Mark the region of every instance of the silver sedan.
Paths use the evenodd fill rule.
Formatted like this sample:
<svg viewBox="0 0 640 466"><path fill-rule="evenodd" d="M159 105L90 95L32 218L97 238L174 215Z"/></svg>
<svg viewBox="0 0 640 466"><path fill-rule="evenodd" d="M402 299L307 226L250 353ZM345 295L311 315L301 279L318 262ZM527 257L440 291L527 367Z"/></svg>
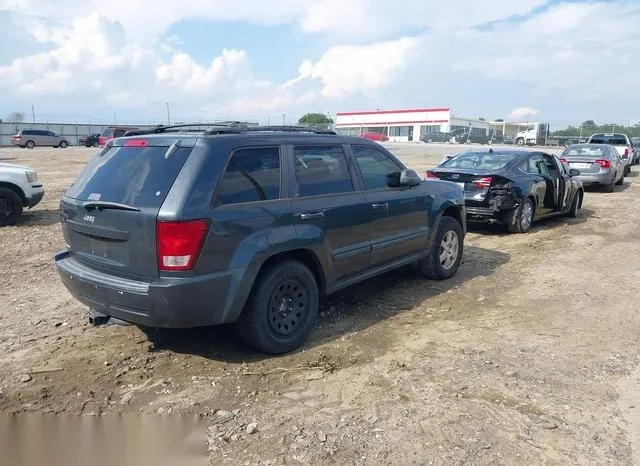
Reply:
<svg viewBox="0 0 640 466"><path fill-rule="evenodd" d="M579 170L580 174L579 177L585 186L600 186L606 192L614 192L614 185L622 185L625 175L625 162L620 156L614 146L603 144L575 144L567 147L563 152L561 156L561 160L569 165L570 168Z"/></svg>

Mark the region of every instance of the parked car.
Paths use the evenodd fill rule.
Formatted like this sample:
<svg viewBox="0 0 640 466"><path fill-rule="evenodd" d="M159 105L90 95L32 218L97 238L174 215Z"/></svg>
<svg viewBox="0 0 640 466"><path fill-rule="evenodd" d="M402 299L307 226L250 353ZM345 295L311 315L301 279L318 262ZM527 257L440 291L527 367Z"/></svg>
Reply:
<svg viewBox="0 0 640 466"><path fill-rule="evenodd" d="M371 141L378 142L385 142L389 140L389 138L385 135L381 133L373 132L364 132L366 133L362 133L360 137Z"/></svg>
<svg viewBox="0 0 640 466"><path fill-rule="evenodd" d="M19 130L16 135L12 136L12 144L24 148L32 149L37 146L63 148L69 147L69 141L65 137L57 135L54 132L46 130L32 130L29 129L25 130Z"/></svg>
<svg viewBox="0 0 640 466"><path fill-rule="evenodd" d="M37 205L42 199L44 195L44 188L42 182L39 181L37 172L31 167L19 165L0 163L0 226L14 225L21 217L25 208L30 209Z"/></svg>
<svg viewBox="0 0 640 466"><path fill-rule="evenodd" d="M109 141L114 138L116 138L124 136L126 132L131 131L136 131L140 128L132 127L108 127L103 130L98 139L99 146L103 146Z"/></svg>
<svg viewBox="0 0 640 466"><path fill-rule="evenodd" d="M493 142L492 137L488 134L484 134L470 133L466 130L455 137L456 142L464 144L468 143L489 144Z"/></svg>
<svg viewBox="0 0 640 466"><path fill-rule="evenodd" d="M87 147L97 147L99 144L100 133L94 133L96 134L92 134L85 136L83 136L79 138L79 145Z"/></svg>
<svg viewBox="0 0 640 466"><path fill-rule="evenodd" d="M561 153L560 160L567 163L570 167L580 171L579 177L584 185L595 185L601 187L606 192L614 192L614 185L620 185L624 182L625 174L625 163L614 146L602 144L576 144L568 147Z"/></svg>
<svg viewBox="0 0 640 466"><path fill-rule="evenodd" d="M54 257L62 281L74 297L91 308L91 320L98 325L112 318L148 327L185 328L235 322L242 338L259 350L276 354L292 350L303 343L315 322L320 295L333 293L353 284L404 265L417 263L424 277L440 280L454 276L460 263L466 226L463 190L453 182L424 182L381 145L358 137L337 136L334 132L295 127L240 128L222 125L202 133L180 132L180 128L165 128L153 134L114 139L90 161L61 199L62 230L67 247Z"/></svg>
<svg viewBox="0 0 640 466"><path fill-rule="evenodd" d="M588 139L588 144L608 144L614 146L625 162L625 175L630 172L633 161L633 154L631 142L626 134L620 133L595 133Z"/></svg>
<svg viewBox="0 0 640 466"><path fill-rule="evenodd" d="M632 137L634 138L631 138L632 149L634 153L634 157L633 162L634 165L640 163L640 138L636 137Z"/></svg>
<svg viewBox="0 0 640 466"><path fill-rule="evenodd" d="M465 190L467 220L473 222L501 223L508 226L511 232L518 233L528 232L535 221L545 217L568 214L573 217L579 216L584 196L583 184L578 177L580 172L565 165L555 156L536 151L506 150L472 151L459 154L444 162L427 172L427 179L442 180L457 182Z"/></svg>
<svg viewBox="0 0 640 466"><path fill-rule="evenodd" d="M430 143L436 142L443 143L449 143L451 139L451 135L449 132L435 131L431 131L421 135L420 140L421 142Z"/></svg>

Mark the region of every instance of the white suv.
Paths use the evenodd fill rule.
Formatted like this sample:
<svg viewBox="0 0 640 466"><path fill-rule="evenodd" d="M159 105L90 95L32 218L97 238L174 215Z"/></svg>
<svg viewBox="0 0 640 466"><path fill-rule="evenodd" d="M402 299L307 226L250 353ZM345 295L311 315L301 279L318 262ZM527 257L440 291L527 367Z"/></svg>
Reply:
<svg viewBox="0 0 640 466"><path fill-rule="evenodd" d="M634 161L634 154L631 142L628 136L623 133L595 133L589 138L588 143L591 144L606 144L614 146L623 160L625 168L624 172L626 176L631 171L631 167Z"/></svg>
<svg viewBox="0 0 640 466"><path fill-rule="evenodd" d="M24 207L30 209L39 203L42 199L44 195L44 189L43 184L39 181L38 176L36 171L30 167L17 165L0 163L0 227L14 224L19 220L22 215Z"/></svg>

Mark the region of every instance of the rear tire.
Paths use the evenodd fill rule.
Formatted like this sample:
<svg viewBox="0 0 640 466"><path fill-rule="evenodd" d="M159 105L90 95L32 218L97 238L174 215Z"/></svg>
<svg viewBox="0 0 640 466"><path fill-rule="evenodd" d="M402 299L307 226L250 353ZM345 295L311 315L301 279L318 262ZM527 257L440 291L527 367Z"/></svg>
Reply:
<svg viewBox="0 0 640 466"><path fill-rule="evenodd" d="M246 307L236 324L239 334L247 344L260 351L271 354L282 354L293 350L303 344L314 325L319 307L319 289L315 276L305 265L297 261L290 260L275 265L262 273L256 283Z"/></svg>
<svg viewBox="0 0 640 466"><path fill-rule="evenodd" d="M60 148L64 148L63 149L68 147L68 143L66 141L62 141L62 143L61 141L58 147Z"/></svg>
<svg viewBox="0 0 640 466"><path fill-rule="evenodd" d="M583 193L582 191L578 191L575 196L569 213L569 216L573 218L577 218L580 216L581 212Z"/></svg>
<svg viewBox="0 0 640 466"><path fill-rule="evenodd" d="M459 267L463 252L463 231L459 222L451 217L443 216L440 222L430 251L427 257L421 260L418 265L422 275L428 279L439 280L449 279L455 275Z"/></svg>
<svg viewBox="0 0 640 466"><path fill-rule="evenodd" d="M0 187L0 226L6 226L15 224L20 218L23 212L23 205L22 200L19 195L9 188Z"/></svg>
<svg viewBox="0 0 640 466"><path fill-rule="evenodd" d="M35 142L30 140L26 142L25 147L29 149L33 149L35 146Z"/></svg>
<svg viewBox="0 0 640 466"><path fill-rule="evenodd" d="M614 191L615 182L612 178L612 181L602 187L603 192L608 193L613 193Z"/></svg>
<svg viewBox="0 0 640 466"><path fill-rule="evenodd" d="M535 213L535 208L531 199L527 197L515 210L512 215L511 221L509 223L508 228L511 233L526 233L531 230Z"/></svg>
<svg viewBox="0 0 640 466"><path fill-rule="evenodd" d="M614 184L618 185L622 185L624 182L624 176L622 176L618 181Z"/></svg>

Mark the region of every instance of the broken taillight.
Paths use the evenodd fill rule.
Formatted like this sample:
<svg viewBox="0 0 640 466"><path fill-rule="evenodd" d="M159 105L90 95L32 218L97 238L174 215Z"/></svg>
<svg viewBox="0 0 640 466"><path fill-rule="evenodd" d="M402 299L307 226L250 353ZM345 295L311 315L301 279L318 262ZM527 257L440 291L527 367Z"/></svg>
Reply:
<svg viewBox="0 0 640 466"><path fill-rule="evenodd" d="M194 266L204 242L209 229L209 220L193 220L191 221L159 221L157 224L157 246L158 268L162 271L180 271L191 270Z"/></svg>
<svg viewBox="0 0 640 466"><path fill-rule="evenodd" d="M473 184L479 189L488 189L491 185L492 181L492 177L484 177L473 181Z"/></svg>

